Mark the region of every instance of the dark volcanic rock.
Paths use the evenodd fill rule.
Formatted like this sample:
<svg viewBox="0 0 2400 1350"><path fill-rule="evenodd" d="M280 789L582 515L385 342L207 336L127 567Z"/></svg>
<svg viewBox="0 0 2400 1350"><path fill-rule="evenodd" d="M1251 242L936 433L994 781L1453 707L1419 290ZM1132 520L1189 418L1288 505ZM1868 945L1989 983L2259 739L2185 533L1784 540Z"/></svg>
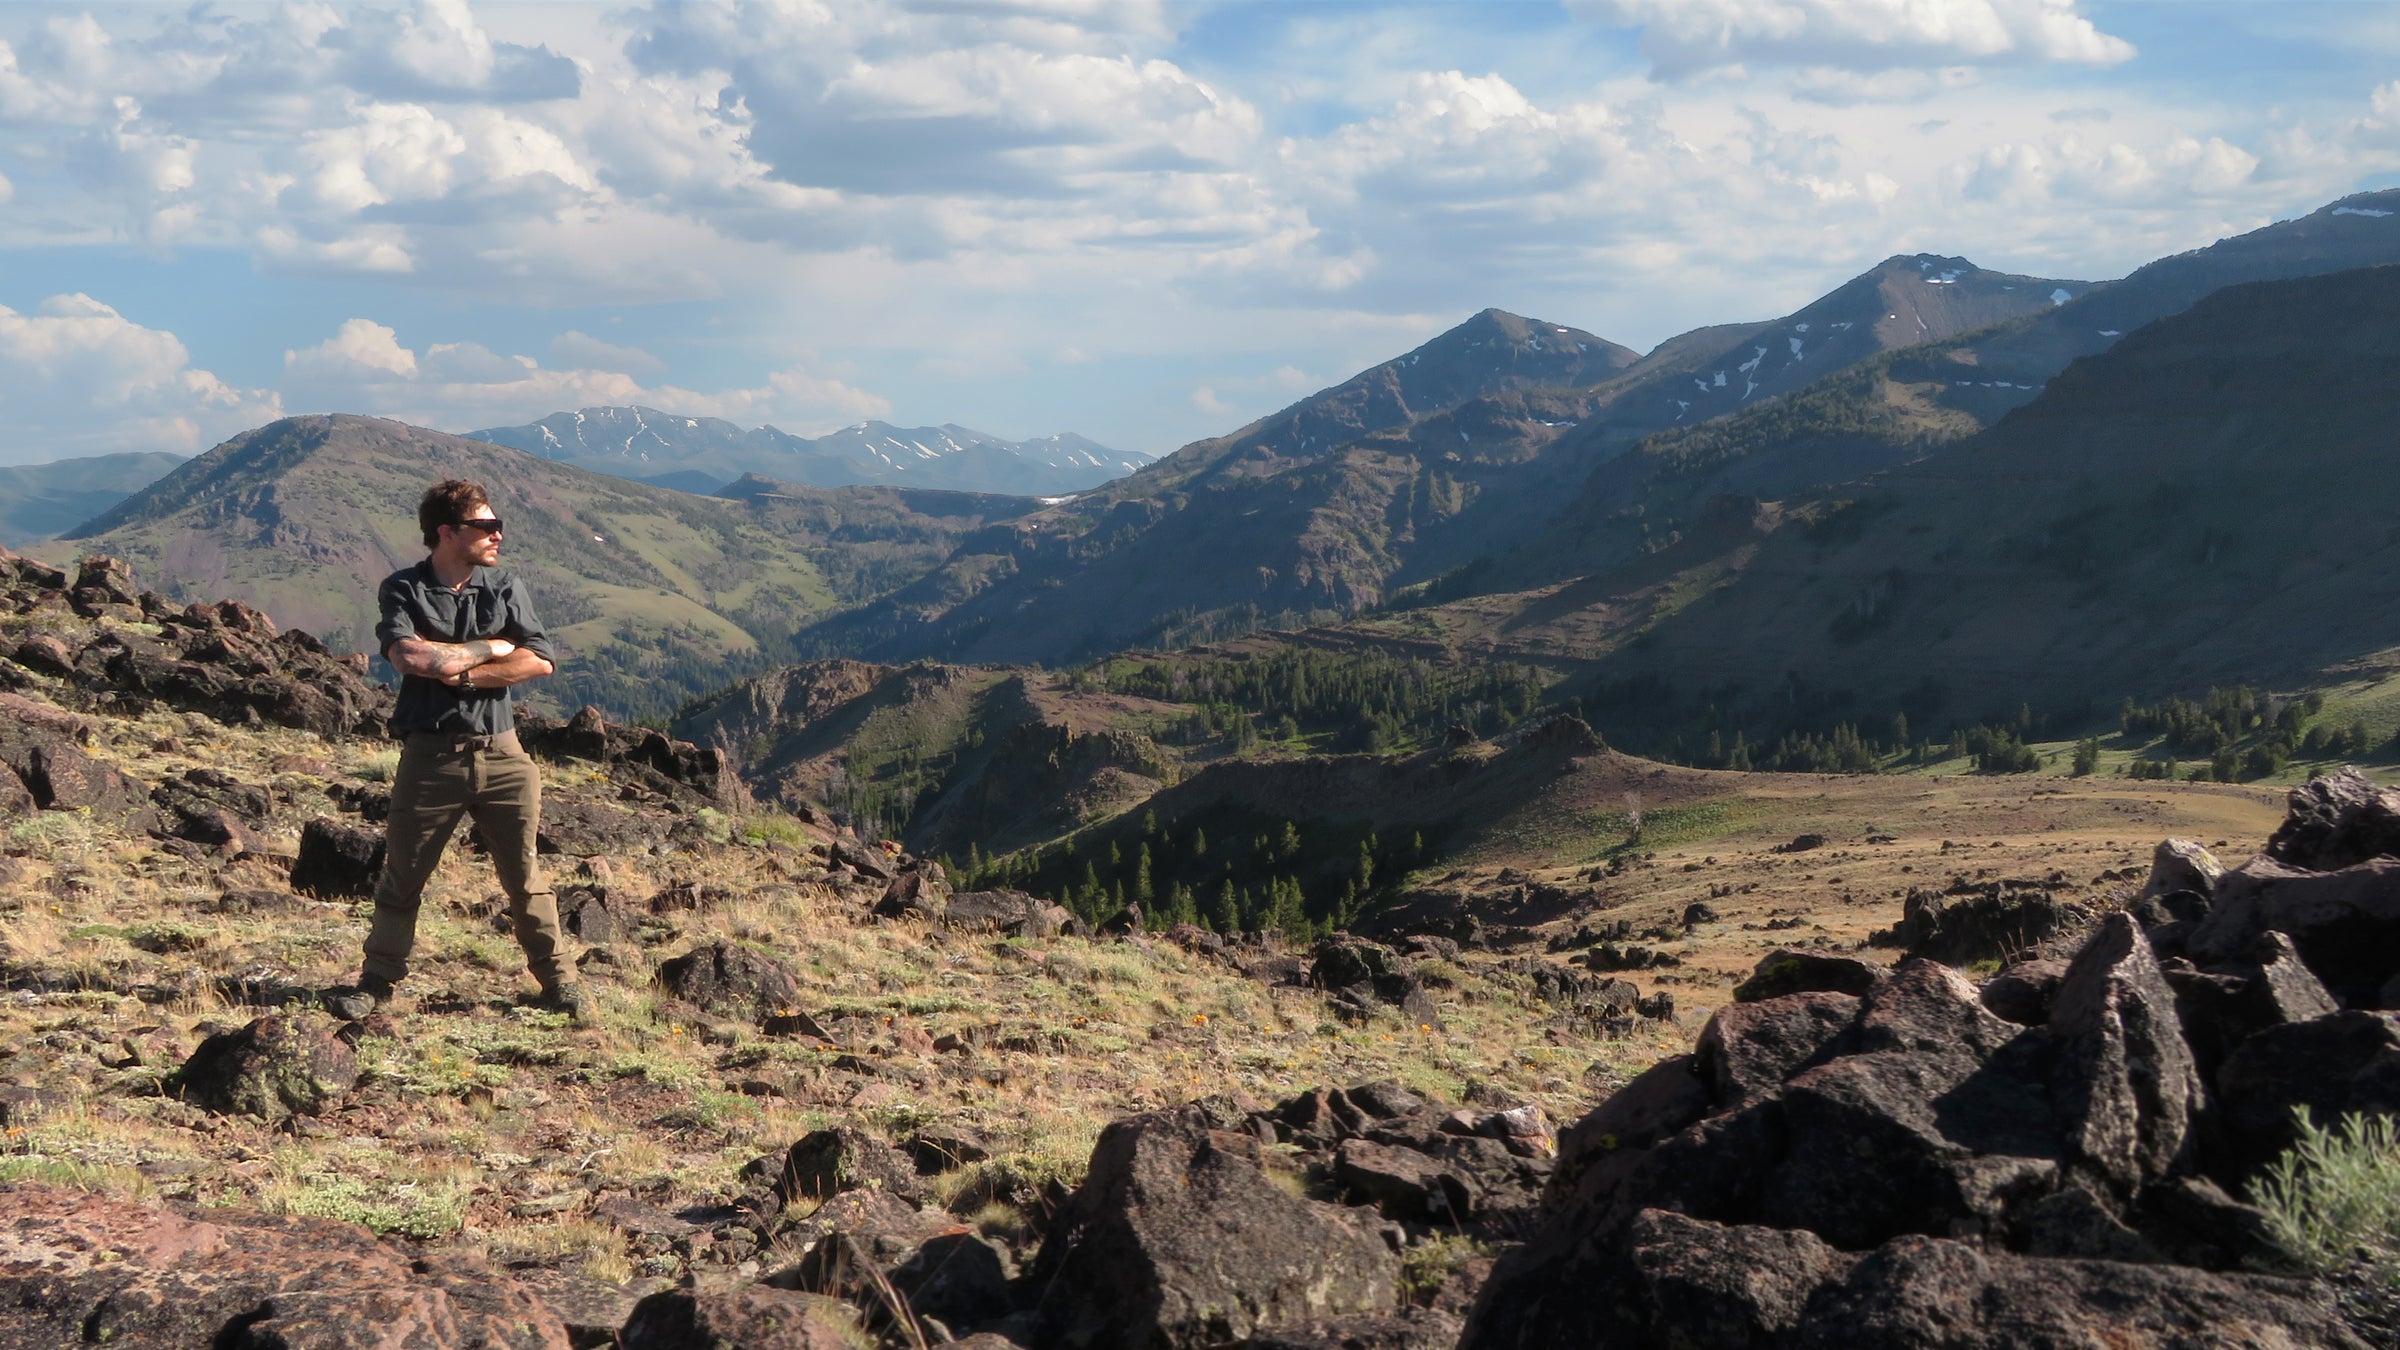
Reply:
<svg viewBox="0 0 2400 1350"><path fill-rule="evenodd" d="M2236 1137L2246 1163L2254 1167L2288 1145L2294 1136L2293 1110L2306 1106L2318 1124L2329 1125L2344 1112L2374 1110L2400 1113L2400 1017L2376 1012L2348 1011L2264 1030L2246 1039L2228 1055L2216 1078L2224 1121Z"/></svg>
<svg viewBox="0 0 2400 1350"><path fill-rule="evenodd" d="M2059 1121L2081 1160L2120 1187L2129 1189L2162 1177L2183 1158L2194 1118L2202 1106L2202 1086L2177 1018L2175 998L2133 918L2121 912L2108 916L2071 964L2055 996L2049 1027L2061 1047L2053 1083Z"/></svg>
<svg viewBox="0 0 2400 1350"><path fill-rule="evenodd" d="M2015 958L2060 933L2070 932L2090 918L2085 907L2056 899L2046 891L1996 883L1966 895L1946 895L1930 890L1913 891L1905 900L1902 920L1891 929L1877 932L1869 940L1877 945L1898 947L1909 956L1930 958L1961 967L1982 960Z"/></svg>
<svg viewBox="0 0 2400 1350"><path fill-rule="evenodd" d="M892 1146L849 1126L815 1131L794 1143L787 1152L775 1190L782 1201L822 1201L842 1192L861 1189L877 1189L913 1204L922 1199L922 1183L911 1161Z"/></svg>
<svg viewBox="0 0 2400 1350"><path fill-rule="evenodd" d="M2220 881L2214 907L2187 942L2190 957L2201 964L2242 959L2265 931L2288 933L2304 961L2333 993L2355 1006L2373 1003L2381 984L2400 968L2400 858L2380 857L2332 871L2307 871L2267 858L2254 859Z"/></svg>
<svg viewBox="0 0 2400 1350"><path fill-rule="evenodd" d="M16 1348L101 1344L133 1350L189 1350L193 1347L317 1347L340 1350L403 1345L431 1350L569 1350L565 1328L543 1302L476 1257L379 1241L363 1228L338 1222L126 1203L83 1192L20 1183L0 1185L0 1346Z"/></svg>
<svg viewBox="0 0 2400 1350"><path fill-rule="evenodd" d="M2352 767L2314 778L2291 791L2286 819L2267 843L2266 855L2288 866L2318 871L2338 870L2381 856L2400 856L2400 790L2378 787Z"/></svg>
<svg viewBox="0 0 2400 1350"><path fill-rule="evenodd" d="M295 891L324 898L372 896L385 860L386 842L382 831L346 826L325 817L310 820L302 829L298 856L293 866L290 884Z"/></svg>
<svg viewBox="0 0 2400 1350"><path fill-rule="evenodd" d="M730 808L746 807L751 801L729 757L721 750L674 739L652 729L608 724L597 708L585 706L563 725L528 710L518 713L518 731L528 751L549 758L578 758L606 765L615 780L632 783L680 803Z"/></svg>
<svg viewBox="0 0 2400 1350"><path fill-rule="evenodd" d="M1064 1347L1202 1347L1238 1340L1259 1327L1303 1323L1392 1305L1399 1260L1374 1233L1335 1209L1293 1196L1268 1179L1255 1161L1255 1140L1211 1130L1204 1112L1189 1107L1118 1121L1103 1131L1085 1181L1050 1223L1032 1278L1057 1345Z"/></svg>
<svg viewBox="0 0 2400 1350"><path fill-rule="evenodd" d="M1737 1002L1752 1002L1799 993L1817 991L1863 996L1887 978L1889 972L1881 965L1858 958L1804 950L1780 949L1759 960L1751 975L1733 990Z"/></svg>
<svg viewBox="0 0 2400 1350"><path fill-rule="evenodd" d="M2226 869L2207 848L2193 841L2169 838L2156 846L2152 868L2140 893L2146 897L2162 896L2179 892L2188 892L2203 898L2209 897Z"/></svg>
<svg viewBox="0 0 2400 1350"><path fill-rule="evenodd" d="M2067 972L2067 963L2049 958L2037 958L2010 964L1984 983L1980 996L1985 1007L2005 1020L2021 1026L2046 1025L2059 986Z"/></svg>
<svg viewBox="0 0 2400 1350"><path fill-rule="evenodd" d="M752 1284L722 1290L670 1289L651 1295L637 1305L620 1333L621 1350L854 1350L860 1342L856 1323L842 1303L829 1297Z"/></svg>
<svg viewBox="0 0 2400 1350"><path fill-rule="evenodd" d="M1698 1070L1718 1108L1743 1106L1772 1095L1795 1073L1838 1052L1859 1015L1862 1000L1842 992L1803 992L1756 1002L1736 1002L1715 1013L1697 1041Z"/></svg>
<svg viewBox="0 0 2400 1350"><path fill-rule="evenodd" d="M1798 1350L1853 1350L1860 1346L1940 1346L1947 1350L2085 1350L2098 1346L2173 1346L2207 1350L2275 1346L2365 1349L2346 1329L2324 1286L2255 1276L2230 1276L2171 1266L2026 1258L1985 1251L1958 1242L1914 1237L1900 1239L1858 1261L1845 1280L1811 1300L1805 1325L1786 1343Z"/></svg>
<svg viewBox="0 0 2400 1350"><path fill-rule="evenodd" d="M721 1015L739 1017L754 1023L798 1009L802 990L796 973L787 963L763 951L742 944L720 940L700 946L660 964L657 981L674 996Z"/></svg>
<svg viewBox="0 0 2400 1350"><path fill-rule="evenodd" d="M1661 1350L1736 1350L1784 1344L1802 1325L1812 1294L1844 1274L1854 1260L1808 1233L1744 1226L1729 1227L1651 1209L1635 1217L1620 1248L1577 1280L1534 1289L1488 1285L1472 1312L1462 1346L1540 1350L1568 1346L1657 1347Z"/></svg>
<svg viewBox="0 0 2400 1350"><path fill-rule="evenodd" d="M359 1070L354 1050L335 1035L336 1023L320 1013L264 1015L238 1030L207 1037L182 1066L177 1082L183 1095L214 1111L254 1115L273 1122L294 1115L316 1115L357 1084Z"/></svg>
<svg viewBox="0 0 2400 1350"><path fill-rule="evenodd" d="M1001 890L952 893L941 915L941 923L954 930L1036 938L1051 937L1078 925L1072 914L1064 909L1022 892Z"/></svg>

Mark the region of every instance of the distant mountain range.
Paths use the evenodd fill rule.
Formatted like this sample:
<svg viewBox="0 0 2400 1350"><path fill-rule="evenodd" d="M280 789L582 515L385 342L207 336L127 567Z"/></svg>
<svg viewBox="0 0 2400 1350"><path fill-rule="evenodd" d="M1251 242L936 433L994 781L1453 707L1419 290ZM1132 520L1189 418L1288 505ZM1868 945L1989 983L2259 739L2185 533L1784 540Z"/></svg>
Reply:
<svg viewBox="0 0 2400 1350"><path fill-rule="evenodd" d="M451 475L490 483L508 527L503 564L527 576L540 612L569 658L560 677L534 692L567 708L594 701L623 716L670 713L680 700L782 660L794 630L813 616L860 604L942 565L963 533L1039 506L1028 498L864 486L824 490L749 478L713 499L590 472L482 441L363 416L290 417L227 441L35 552L59 562L97 550L129 560L140 583L181 599L239 598L348 652L368 646L376 584L392 570L425 556L413 512L427 483Z"/></svg>
<svg viewBox="0 0 2400 1350"><path fill-rule="evenodd" d="M1072 494L1124 475L1152 461L1149 455L1116 451L1069 432L1020 442L949 424L905 429L870 420L812 439L768 427L744 428L722 419L685 417L641 407L596 407L550 415L534 423L471 432L470 436L590 470L706 495L747 474L808 486L829 487L870 484L1029 496Z"/></svg>
<svg viewBox="0 0 2400 1350"><path fill-rule="evenodd" d="M19 549L54 537L66 529L101 512L171 471L185 458L157 451L101 455L32 465L0 467L0 544Z"/></svg>
<svg viewBox="0 0 2400 1350"><path fill-rule="evenodd" d="M2100 284L1989 272L1955 256L1895 256L1782 319L1695 329L1643 355L1572 327L1491 310L1280 412L1078 493L979 496L889 487L810 488L791 459L701 500L624 479L632 465L717 474L782 435L634 409L590 410L536 423L537 454L362 418L291 419L221 446L50 547L115 551L179 594L235 595L354 643L374 576L418 552L406 520L417 486L451 467L508 483L513 551L579 645L575 694L653 712L727 677L808 655L1064 665L1139 646L1171 648L1279 628L1295 643L1384 647L1434 659L1525 659L1565 673L1587 711L1671 724L1791 726L1823 714L1979 716L2004 698L2059 706L2181 691L2218 679L2298 679L2393 649L2388 485L2380 364L2400 343L2372 306L2399 294L2400 192L2362 195ZM864 425L824 452L892 469L1001 462L988 442Z"/></svg>

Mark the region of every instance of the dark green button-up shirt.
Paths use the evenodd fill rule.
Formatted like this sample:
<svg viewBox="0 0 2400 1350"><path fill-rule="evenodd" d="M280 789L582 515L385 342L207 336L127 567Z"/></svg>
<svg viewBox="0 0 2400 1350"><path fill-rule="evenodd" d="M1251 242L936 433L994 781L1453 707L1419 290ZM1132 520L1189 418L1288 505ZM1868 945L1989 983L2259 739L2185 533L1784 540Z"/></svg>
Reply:
<svg viewBox="0 0 2400 1350"><path fill-rule="evenodd" d="M502 637L555 663L554 653L525 588L510 571L477 566L462 587L454 591L436 579L429 559L392 574L379 585L378 649L387 655L392 643L413 637L446 644ZM513 689L462 690L427 678L403 675L390 728L397 737L424 730L463 735L491 735L513 730Z"/></svg>

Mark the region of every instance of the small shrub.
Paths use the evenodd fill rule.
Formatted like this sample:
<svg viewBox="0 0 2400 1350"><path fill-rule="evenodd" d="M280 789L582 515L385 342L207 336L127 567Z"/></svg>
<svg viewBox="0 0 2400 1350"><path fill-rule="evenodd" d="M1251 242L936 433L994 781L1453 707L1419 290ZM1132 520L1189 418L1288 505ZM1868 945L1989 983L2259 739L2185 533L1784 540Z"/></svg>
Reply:
<svg viewBox="0 0 2400 1350"><path fill-rule="evenodd" d="M365 757L354 769L355 777L363 781L375 783L389 783L395 778L401 753L395 749L376 752Z"/></svg>
<svg viewBox="0 0 2400 1350"><path fill-rule="evenodd" d="M327 1173L311 1173L280 1197L276 1207L286 1214L353 1222L377 1232L428 1241L451 1236L463 1227L468 1198L454 1186L445 1184L401 1183L382 1185Z"/></svg>
<svg viewBox="0 0 2400 1350"><path fill-rule="evenodd" d="M2377 1269L2387 1282L2400 1284L2400 1122L2387 1115L2350 1114L2329 1130L2317 1127L2304 1106L2295 1111L2298 1139L2251 1186L2251 1200L2267 1213L2270 1232L2293 1266L2309 1274L2328 1275L2362 1259Z"/></svg>

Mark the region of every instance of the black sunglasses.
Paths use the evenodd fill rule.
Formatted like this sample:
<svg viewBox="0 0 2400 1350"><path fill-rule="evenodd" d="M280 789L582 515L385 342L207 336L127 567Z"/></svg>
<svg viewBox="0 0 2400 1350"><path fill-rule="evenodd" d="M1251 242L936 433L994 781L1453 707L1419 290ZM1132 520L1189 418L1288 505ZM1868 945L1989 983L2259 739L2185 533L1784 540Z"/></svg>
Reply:
<svg viewBox="0 0 2400 1350"><path fill-rule="evenodd" d="M498 534L503 532L502 522L498 517L483 519L471 519L454 522L457 528L473 528L491 534Z"/></svg>

